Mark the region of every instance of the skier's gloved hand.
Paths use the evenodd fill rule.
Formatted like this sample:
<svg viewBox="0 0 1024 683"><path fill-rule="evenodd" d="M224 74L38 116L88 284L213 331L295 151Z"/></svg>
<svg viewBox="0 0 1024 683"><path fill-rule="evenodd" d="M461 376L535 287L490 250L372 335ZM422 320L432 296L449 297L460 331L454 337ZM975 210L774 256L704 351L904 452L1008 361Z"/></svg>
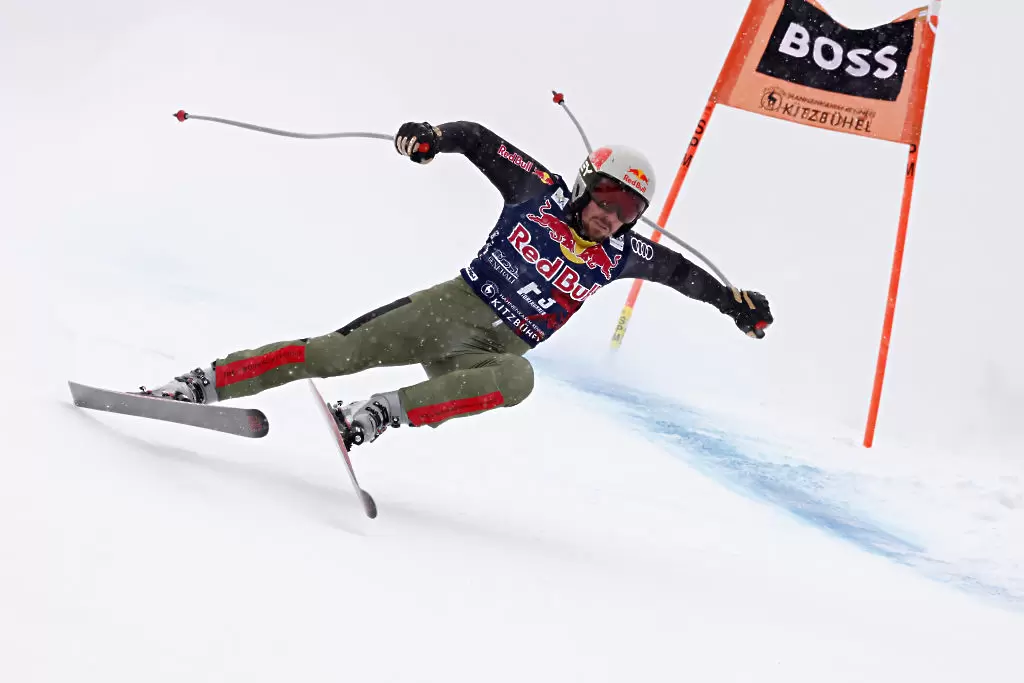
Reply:
<svg viewBox="0 0 1024 683"><path fill-rule="evenodd" d="M422 164L429 163L438 152L438 143L442 134L439 128L431 126L428 122L419 123L413 122L407 122L400 127L395 137L395 147L399 153L410 158L414 162Z"/></svg>
<svg viewBox="0 0 1024 683"><path fill-rule="evenodd" d="M765 336L765 329L772 324L774 320L766 297L758 292L739 290L731 287L729 298L721 311L732 318L739 329L749 336L760 339Z"/></svg>

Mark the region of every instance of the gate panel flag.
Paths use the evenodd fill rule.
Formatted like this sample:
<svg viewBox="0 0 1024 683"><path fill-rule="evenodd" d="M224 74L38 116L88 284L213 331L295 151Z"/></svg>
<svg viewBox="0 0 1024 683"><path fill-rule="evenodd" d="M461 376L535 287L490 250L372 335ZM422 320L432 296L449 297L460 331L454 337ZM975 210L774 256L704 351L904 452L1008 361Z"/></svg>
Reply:
<svg viewBox="0 0 1024 683"><path fill-rule="evenodd" d="M903 196L878 360L864 444L868 448L873 442L901 272L931 66L941 0L931 0L930 6L913 10L887 24L864 30L849 29L835 21L815 0L751 0L677 174L656 226L664 228L718 103L809 126L909 145ZM620 345L641 288L643 280L634 281L611 342L614 349ZM656 243L663 233L656 229L652 238Z"/></svg>
<svg viewBox="0 0 1024 683"><path fill-rule="evenodd" d="M748 111L829 130L912 144L918 141L923 108L915 107L922 80L927 78L927 68L922 69L922 56L930 61L934 38L928 8L915 9L888 24L864 30L849 29L838 23L815 0L754 0L761 11L752 12L744 29L754 40L736 44L727 62L730 66L719 94L719 103Z"/></svg>

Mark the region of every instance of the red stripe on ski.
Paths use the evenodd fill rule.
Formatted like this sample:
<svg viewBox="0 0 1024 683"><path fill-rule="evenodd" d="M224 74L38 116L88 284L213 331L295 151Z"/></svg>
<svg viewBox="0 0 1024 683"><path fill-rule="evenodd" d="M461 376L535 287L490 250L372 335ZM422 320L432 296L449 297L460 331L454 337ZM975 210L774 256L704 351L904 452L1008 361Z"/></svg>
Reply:
<svg viewBox="0 0 1024 683"><path fill-rule="evenodd" d="M503 405L504 401L503 395L498 391L482 396L464 399L460 399L414 409L408 412L408 417L412 426L419 426L437 423L451 418L468 413L488 410Z"/></svg>
<svg viewBox="0 0 1024 683"><path fill-rule="evenodd" d="M305 346L293 345L262 355L229 363L215 368L216 376L216 387L223 387L251 379L286 364L305 363Z"/></svg>

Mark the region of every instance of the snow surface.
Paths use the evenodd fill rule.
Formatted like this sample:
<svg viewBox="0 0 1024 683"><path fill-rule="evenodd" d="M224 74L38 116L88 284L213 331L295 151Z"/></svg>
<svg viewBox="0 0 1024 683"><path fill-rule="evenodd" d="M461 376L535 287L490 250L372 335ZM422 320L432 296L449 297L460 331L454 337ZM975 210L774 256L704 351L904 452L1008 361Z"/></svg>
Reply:
<svg viewBox="0 0 1024 683"><path fill-rule="evenodd" d="M663 198L746 5L684 1L628 8L622 3L517 3L513 10L477 3L4 3L0 32L4 163L1 167L5 390L0 393L0 681L277 681L282 680L487 681L946 681L1019 679L1024 623L1024 373L1018 348L1024 322L1017 313L1019 136L1005 132L1023 104L1014 80L1020 8L944 3L905 267L876 448L860 448L891 257L906 149L718 109L670 223L738 283L767 293L778 319L764 342L752 342L713 311L659 287L645 287L622 351L610 357L606 346L628 285L616 284L594 298L565 330L533 353L538 387L525 404L431 430L400 429L353 455L361 481L379 503L379 519L365 520L306 389L297 383L237 403L261 407L272 420L268 438L250 441L71 407L65 381L129 388L158 381L236 349L333 330L375 306L453 276L485 238L501 200L470 165L451 156L416 168L379 141L297 142L170 116L176 109L313 132L353 129L392 132L403 120L480 120L562 173L573 173L583 149L571 124L547 98L561 88L593 141L619 140L650 152ZM353 399L420 380L419 368L396 368L319 382L326 395ZM854 28L886 22L910 8L903 2L846 0L825 5Z"/></svg>

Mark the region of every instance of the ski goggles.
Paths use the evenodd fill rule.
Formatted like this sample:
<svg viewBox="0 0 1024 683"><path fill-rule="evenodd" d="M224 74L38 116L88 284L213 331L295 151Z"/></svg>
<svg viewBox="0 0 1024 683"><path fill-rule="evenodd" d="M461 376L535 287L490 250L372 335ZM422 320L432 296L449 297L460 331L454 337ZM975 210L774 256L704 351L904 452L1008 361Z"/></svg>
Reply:
<svg viewBox="0 0 1024 683"><path fill-rule="evenodd" d="M621 221L626 224L634 223L643 213L647 207L647 201L635 192L626 188L618 182L610 178L601 178L590 190L591 199L603 210L609 212L614 211Z"/></svg>

